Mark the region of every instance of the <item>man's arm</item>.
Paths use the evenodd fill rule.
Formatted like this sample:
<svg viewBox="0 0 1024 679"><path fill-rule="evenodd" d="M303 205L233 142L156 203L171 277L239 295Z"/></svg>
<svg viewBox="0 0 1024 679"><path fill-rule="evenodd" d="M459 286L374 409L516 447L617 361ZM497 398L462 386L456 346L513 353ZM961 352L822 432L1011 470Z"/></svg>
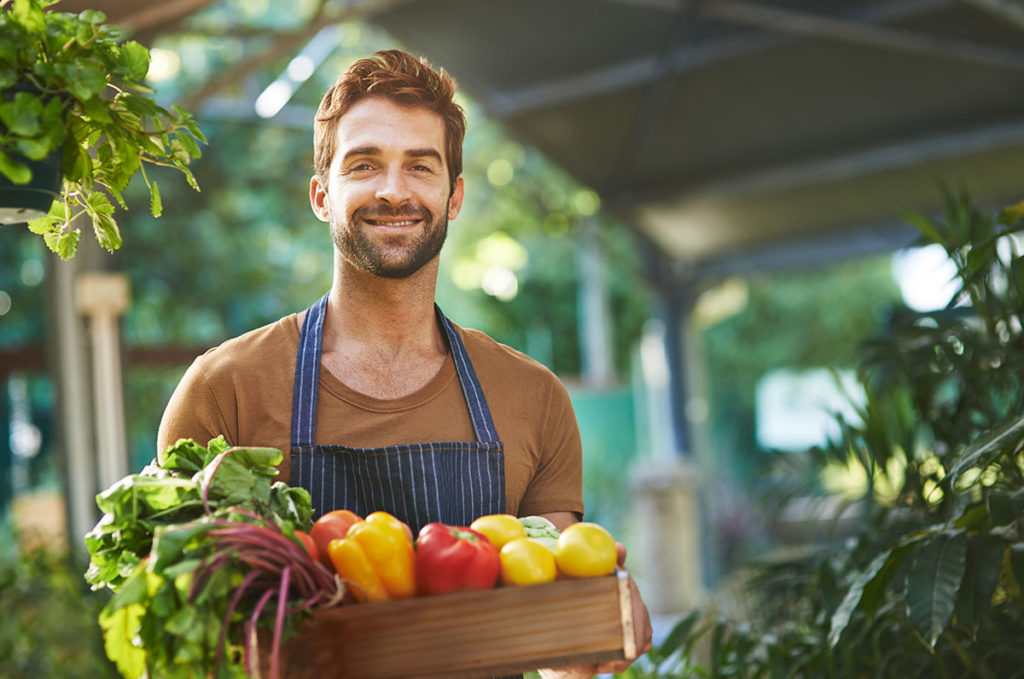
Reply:
<svg viewBox="0 0 1024 679"><path fill-rule="evenodd" d="M651 649L653 633L648 610L631 575L628 580L634 625L635 642L639 657ZM544 679L574 679L593 676L597 674L624 672L632 663L632 659L623 661L613 661L599 664L574 666L554 669L542 669L538 671ZM541 515L549 520L561 531L579 520L574 512L553 512ZM626 551L624 544L616 543L618 550L618 564L620 568L625 565Z"/></svg>

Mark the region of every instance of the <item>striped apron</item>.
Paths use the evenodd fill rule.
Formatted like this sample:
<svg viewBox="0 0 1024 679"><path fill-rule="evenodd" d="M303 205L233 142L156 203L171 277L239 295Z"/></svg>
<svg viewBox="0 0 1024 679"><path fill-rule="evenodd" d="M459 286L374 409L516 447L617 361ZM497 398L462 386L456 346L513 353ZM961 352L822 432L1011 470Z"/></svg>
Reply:
<svg viewBox="0 0 1024 679"><path fill-rule="evenodd" d="M498 437L488 405L461 338L450 321L435 305L437 318L452 353L458 377L471 419L477 441L408 443L377 448L354 448L341 445L315 445L315 434L322 334L328 298L326 294L307 311L301 332L295 370L291 435L291 483L307 490L311 496L314 519L333 509L348 509L362 516L377 510L386 511L406 522L416 535L423 525L434 520L454 526L467 526L478 516L505 512L505 486L503 445Z"/></svg>

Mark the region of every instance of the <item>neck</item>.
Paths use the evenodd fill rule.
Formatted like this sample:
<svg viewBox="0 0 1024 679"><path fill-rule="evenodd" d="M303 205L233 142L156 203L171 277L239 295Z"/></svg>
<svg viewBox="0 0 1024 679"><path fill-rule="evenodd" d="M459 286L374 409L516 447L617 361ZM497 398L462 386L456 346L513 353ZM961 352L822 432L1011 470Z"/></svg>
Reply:
<svg viewBox="0 0 1024 679"><path fill-rule="evenodd" d="M352 344L373 347L382 353L401 354L412 352L445 352L446 348L434 313L434 300L438 263L436 258L411 276L401 279L388 279L336 262L324 331L324 349L329 350Z"/></svg>

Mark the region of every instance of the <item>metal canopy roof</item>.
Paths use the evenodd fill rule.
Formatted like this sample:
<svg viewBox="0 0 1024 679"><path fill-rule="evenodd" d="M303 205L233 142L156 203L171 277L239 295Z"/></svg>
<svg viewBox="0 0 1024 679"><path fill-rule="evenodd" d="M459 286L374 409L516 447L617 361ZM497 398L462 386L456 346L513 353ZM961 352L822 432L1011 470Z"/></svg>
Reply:
<svg viewBox="0 0 1024 679"><path fill-rule="evenodd" d="M466 91L518 138L536 147L603 198L674 261L707 275L902 246L910 241L901 213L934 209L941 203L940 183L966 188L981 202L1024 198L1024 4L1018 0L704 0L521 0L501 4L476 0L407 1L384 8L368 17L411 49L452 72Z"/></svg>

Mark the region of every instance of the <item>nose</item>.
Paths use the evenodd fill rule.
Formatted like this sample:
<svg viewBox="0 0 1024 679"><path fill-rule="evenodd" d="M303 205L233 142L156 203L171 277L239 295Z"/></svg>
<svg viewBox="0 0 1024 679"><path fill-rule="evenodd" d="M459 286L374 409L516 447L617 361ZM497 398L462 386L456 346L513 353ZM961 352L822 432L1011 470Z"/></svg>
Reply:
<svg viewBox="0 0 1024 679"><path fill-rule="evenodd" d="M390 169L381 175L381 182L377 188L376 195L377 200L393 205L399 205L411 199L411 194L406 176L400 167Z"/></svg>

